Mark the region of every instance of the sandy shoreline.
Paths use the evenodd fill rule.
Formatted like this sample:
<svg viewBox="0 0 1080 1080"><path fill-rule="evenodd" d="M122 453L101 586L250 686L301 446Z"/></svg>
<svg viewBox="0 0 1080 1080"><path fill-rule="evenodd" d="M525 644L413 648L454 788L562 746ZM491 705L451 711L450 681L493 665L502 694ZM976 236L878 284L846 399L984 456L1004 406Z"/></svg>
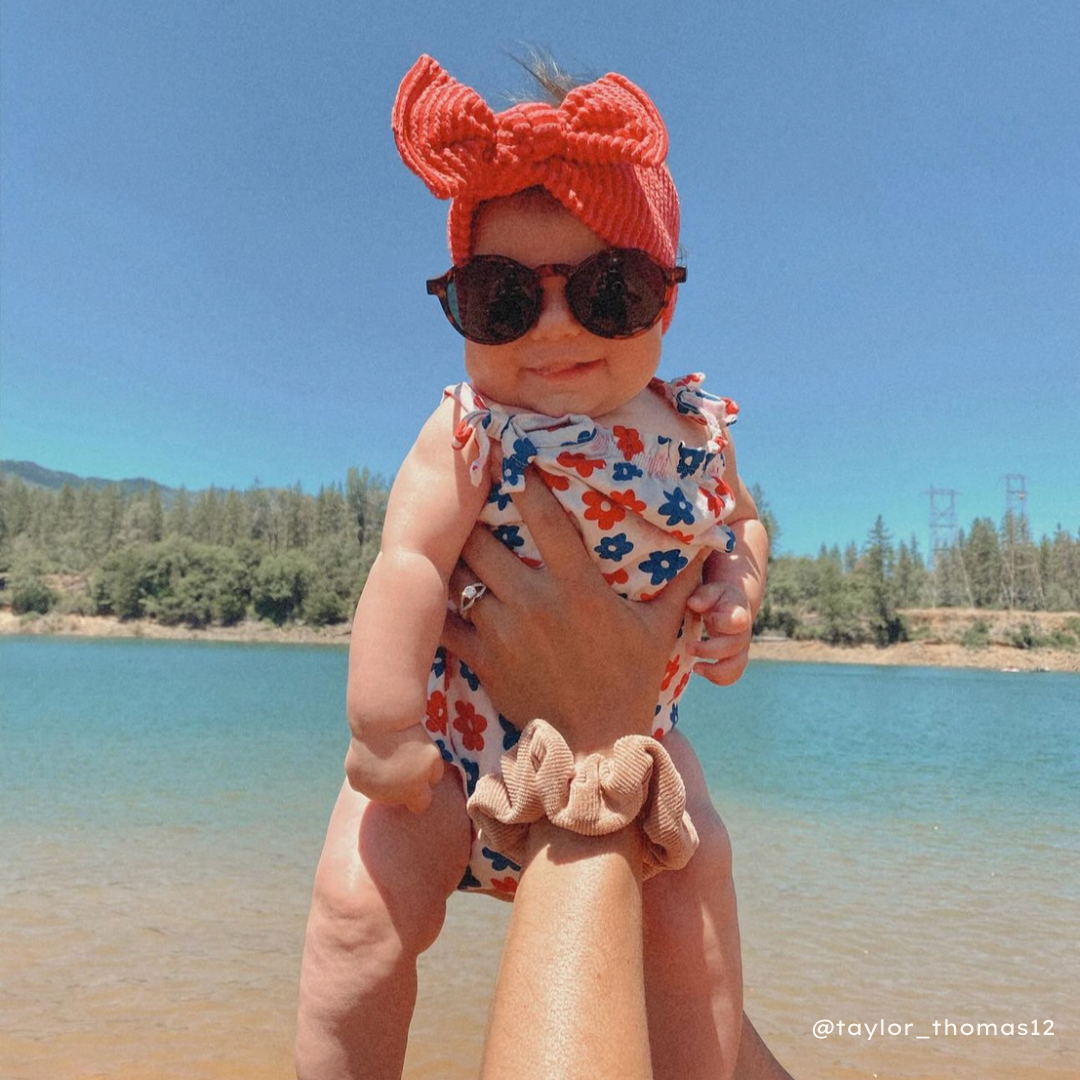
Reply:
<svg viewBox="0 0 1080 1080"><path fill-rule="evenodd" d="M929 639L909 641L883 649L871 645L833 646L820 642L768 637L756 639L750 656L756 661L775 661L900 666L924 666L1080 673L1080 650L1044 647L1027 649L997 643L971 648L949 639L978 618L999 623L1029 621L1046 631L1057 629L1069 613L1015 613L935 609L916 613L920 625L932 629ZM251 620L229 627L216 626L200 630L179 626L165 626L149 620L122 621L112 617L77 615L16 616L8 610L0 610L0 637L16 635L48 635L105 638L131 638L223 642L347 646L350 633L349 623L323 627L296 626L278 627L267 622Z"/></svg>

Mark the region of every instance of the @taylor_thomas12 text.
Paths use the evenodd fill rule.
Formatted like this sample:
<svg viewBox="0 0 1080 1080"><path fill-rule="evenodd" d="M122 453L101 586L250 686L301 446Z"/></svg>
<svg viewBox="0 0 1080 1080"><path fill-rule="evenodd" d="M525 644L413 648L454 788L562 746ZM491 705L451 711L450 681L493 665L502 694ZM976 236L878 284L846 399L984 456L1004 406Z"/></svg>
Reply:
<svg viewBox="0 0 1080 1080"><path fill-rule="evenodd" d="M1054 1021L1033 1019L1020 1022L965 1022L949 1020L934 1020L928 1026L933 1033L926 1033L926 1027L912 1023L887 1022L883 1019L867 1022L822 1019L815 1023L812 1030L815 1037L821 1039L837 1036L860 1038L871 1041L876 1037L904 1037L918 1039L931 1039L937 1037L1010 1036L1053 1035Z"/></svg>

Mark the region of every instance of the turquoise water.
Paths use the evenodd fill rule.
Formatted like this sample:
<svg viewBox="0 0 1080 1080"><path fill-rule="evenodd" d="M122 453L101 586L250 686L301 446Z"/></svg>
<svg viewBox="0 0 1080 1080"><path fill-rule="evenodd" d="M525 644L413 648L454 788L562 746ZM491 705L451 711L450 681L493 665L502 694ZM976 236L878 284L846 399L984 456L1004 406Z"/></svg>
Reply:
<svg viewBox="0 0 1080 1080"><path fill-rule="evenodd" d="M263 808L246 796L273 789L278 811L293 813L322 802L341 777L346 654L340 649L248 645L26 638L6 640L0 647L1 731L6 749L0 768L9 823L76 816L86 825L186 824L228 831L261 820ZM1080 681L1073 675L783 664L752 666L738 685L722 691L695 680L684 703L682 729L693 741L712 786L737 802L830 817L994 820L995 826L1030 830L1035 823L1050 831L1076 822L1080 753Z"/></svg>
<svg viewBox="0 0 1080 1080"><path fill-rule="evenodd" d="M892 1075L902 1077L979 1075L1064 1076L1076 1058L1075 958L1080 770L1080 678L1069 675L761 663L728 691L693 682L681 714L733 839L749 1010L783 1059L802 1076ZM218 1002L228 1042L242 1014L287 1055L296 970L311 877L330 807L343 774L346 653L342 649L166 642L17 638L0 641L0 814L7 857L0 872L5 968L22 973L0 996L5 1029L23 1049L26 1075L72 1075L48 1060L66 1036L131 1019L131 967L159 964L175 996L145 1006L159 1016L203 997ZM1039 1041L823 1042L809 1034L813 1021L839 1013L846 1020L1003 1020L1049 1016L1061 1037ZM421 984L437 999L456 976L461 939L437 945ZM474 897L452 912L451 925L504 925L502 906ZM75 956L99 981L72 1005L65 993ZM414 1039L439 1028L422 995ZM85 924L118 903L116 924L88 935ZM150 950L129 939L133 925L163 936ZM483 1027L459 1037L479 1043ZM40 1012L55 1005L45 1030ZM114 1046L132 1037L117 1028Z"/></svg>

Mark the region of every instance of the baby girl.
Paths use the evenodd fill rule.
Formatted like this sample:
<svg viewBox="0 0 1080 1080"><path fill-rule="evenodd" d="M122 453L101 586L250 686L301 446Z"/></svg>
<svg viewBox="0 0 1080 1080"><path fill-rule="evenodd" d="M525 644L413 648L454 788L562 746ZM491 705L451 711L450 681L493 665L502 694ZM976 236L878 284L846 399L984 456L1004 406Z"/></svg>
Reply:
<svg viewBox="0 0 1080 1080"><path fill-rule="evenodd" d="M519 736L466 664L439 644L448 605L448 582L477 520L526 564L540 566L540 554L514 505L525 483L545 483L576 522L584 544L612 588L632 600L649 602L704 550L710 553L658 692L652 735L669 747L683 774L700 846L685 868L650 879L644 891L650 1036L656 1076L712 1078L731 1075L741 1020L741 974L727 840L692 753L676 732L680 699L693 670L719 682L712 668L734 594L753 612L760 603L767 542L752 499L739 478L728 428L738 409L729 399L705 393L699 373L668 382L655 377L685 268L676 265L680 206L666 160L668 131L650 98L617 73L558 93L554 102L527 102L496 113L426 55L405 76L394 105L393 129L402 158L438 198L450 200L448 234L453 267L426 285L463 341L468 381L446 388L393 484L381 546L357 609L350 649L348 712L353 738L347 763L349 782L368 799L358 828L374 857L354 916L365 926L343 1038L358 1045L363 1076L398 1076L415 994L415 958L440 932L448 893L457 888L512 899L520 867L471 824L465 805L481 776L494 773ZM464 616L485 594L479 583L452 599ZM595 665L619 665L619 642L597 646ZM727 555L737 544L754 555L737 563Z"/></svg>

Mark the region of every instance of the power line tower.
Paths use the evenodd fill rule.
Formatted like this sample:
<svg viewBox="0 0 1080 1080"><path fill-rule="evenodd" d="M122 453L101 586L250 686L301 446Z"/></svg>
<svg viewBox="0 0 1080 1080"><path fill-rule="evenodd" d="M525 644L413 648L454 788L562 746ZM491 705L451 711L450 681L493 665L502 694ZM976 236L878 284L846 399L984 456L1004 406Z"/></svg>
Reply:
<svg viewBox="0 0 1080 1080"><path fill-rule="evenodd" d="M1022 474L1008 474L1004 477L1006 484L1006 513L1002 528L1002 556L1001 601L1006 608L1027 607L1041 608L1045 602L1037 551L1030 535L1027 512L1027 495L1026 476Z"/></svg>
<svg viewBox="0 0 1080 1080"><path fill-rule="evenodd" d="M1022 474L1008 474L1004 477L1006 484L1006 514L1011 515L1015 518L1027 518L1027 499L1026 476Z"/></svg>
<svg viewBox="0 0 1080 1080"><path fill-rule="evenodd" d="M933 569L939 553L952 547L957 539L956 498L961 493L952 489L939 489L932 487L922 494L930 496L930 515L929 526L930 534L929 569Z"/></svg>
<svg viewBox="0 0 1080 1080"><path fill-rule="evenodd" d="M966 599L968 604L972 603L970 586L962 552L957 549L958 529L956 517L956 499L961 493L953 489L939 489L932 486L926 493L930 498L930 555L928 565L932 587L932 606L937 607L944 593L946 604Z"/></svg>

